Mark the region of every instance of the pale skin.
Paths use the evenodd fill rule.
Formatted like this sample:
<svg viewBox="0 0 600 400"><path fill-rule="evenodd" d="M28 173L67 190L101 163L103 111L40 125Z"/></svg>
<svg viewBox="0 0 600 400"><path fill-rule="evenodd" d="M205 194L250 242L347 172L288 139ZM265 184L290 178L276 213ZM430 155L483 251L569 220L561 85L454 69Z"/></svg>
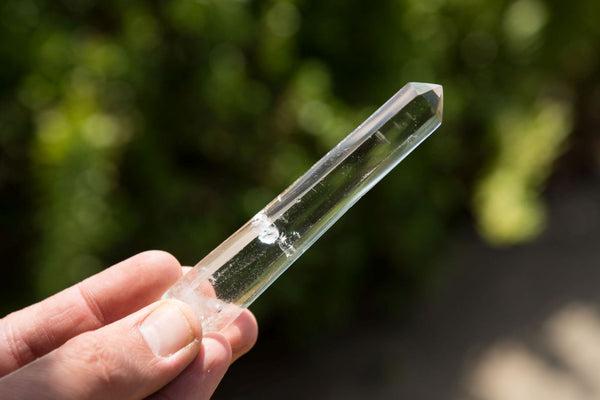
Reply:
<svg viewBox="0 0 600 400"><path fill-rule="evenodd" d="M183 270L178 261L167 252L149 251L130 258L43 301L8 315L0 320L0 399L103 399L204 400L210 398L231 363L249 350L256 341L258 329L255 317L247 310L222 332L203 335L199 319L189 306L176 300L159 300L160 296L182 275Z"/></svg>

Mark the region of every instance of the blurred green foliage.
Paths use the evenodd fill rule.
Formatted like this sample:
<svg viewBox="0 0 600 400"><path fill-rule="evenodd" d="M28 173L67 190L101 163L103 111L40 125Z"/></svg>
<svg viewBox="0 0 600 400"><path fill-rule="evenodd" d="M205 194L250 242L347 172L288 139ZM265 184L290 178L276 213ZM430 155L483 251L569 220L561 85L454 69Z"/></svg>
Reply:
<svg viewBox="0 0 600 400"><path fill-rule="evenodd" d="M0 4L0 212L4 283L0 299L3 313L57 291L131 254L154 247L174 253L182 263L193 264L235 230L408 81L431 81L445 85L445 119L443 128L377 187L258 301L255 308L265 323L293 338L342 323L354 314L401 312L419 295L433 289L440 274L434 266L456 228L473 216L482 235L493 243L508 244L532 238L543 229L544 213L540 195L555 161L579 132L589 131L591 118L600 108L600 3L595 1L565 2L558 0L386 0L376 1L181 0L130 2L86 0L3 0Z"/></svg>

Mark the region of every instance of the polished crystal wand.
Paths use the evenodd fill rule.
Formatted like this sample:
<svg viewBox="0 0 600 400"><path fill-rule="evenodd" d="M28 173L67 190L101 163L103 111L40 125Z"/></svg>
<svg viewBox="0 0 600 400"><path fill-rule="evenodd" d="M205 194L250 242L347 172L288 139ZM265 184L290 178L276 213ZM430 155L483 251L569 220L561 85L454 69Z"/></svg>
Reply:
<svg viewBox="0 0 600 400"><path fill-rule="evenodd" d="M229 324L290 266L293 262L370 189L436 129L442 121L443 98L441 85L410 82L290 186L237 231L211 252L165 293L164 298L175 298L190 304L201 318L204 332L218 331Z"/></svg>

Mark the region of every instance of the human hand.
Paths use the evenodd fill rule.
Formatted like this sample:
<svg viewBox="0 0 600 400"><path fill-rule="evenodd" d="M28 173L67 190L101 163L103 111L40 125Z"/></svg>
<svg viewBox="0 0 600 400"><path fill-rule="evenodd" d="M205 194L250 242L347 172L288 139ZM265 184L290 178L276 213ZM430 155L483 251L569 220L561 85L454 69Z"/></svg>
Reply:
<svg viewBox="0 0 600 400"><path fill-rule="evenodd" d="M5 399L199 399L207 399L211 396L230 364L253 346L257 335L257 322L249 311L244 311L233 324L219 333L213 333L202 336L200 320L188 305L176 300L157 300L182 274L182 268L174 257L165 252L151 251L136 255L43 301L11 314L0 320L0 398Z"/></svg>

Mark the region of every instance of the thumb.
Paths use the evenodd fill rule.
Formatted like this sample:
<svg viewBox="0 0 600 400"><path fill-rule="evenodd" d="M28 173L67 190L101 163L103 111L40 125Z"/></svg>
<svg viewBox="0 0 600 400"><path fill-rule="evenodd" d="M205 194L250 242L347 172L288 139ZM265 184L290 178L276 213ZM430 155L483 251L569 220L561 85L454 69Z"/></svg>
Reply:
<svg viewBox="0 0 600 400"><path fill-rule="evenodd" d="M172 380L195 358L200 349L201 325L193 310L187 304L174 300L164 300L155 303L125 318L95 331L86 332L72 339L57 349L0 380L0 393L10 394L9 398L38 399L141 399L155 392Z"/></svg>

